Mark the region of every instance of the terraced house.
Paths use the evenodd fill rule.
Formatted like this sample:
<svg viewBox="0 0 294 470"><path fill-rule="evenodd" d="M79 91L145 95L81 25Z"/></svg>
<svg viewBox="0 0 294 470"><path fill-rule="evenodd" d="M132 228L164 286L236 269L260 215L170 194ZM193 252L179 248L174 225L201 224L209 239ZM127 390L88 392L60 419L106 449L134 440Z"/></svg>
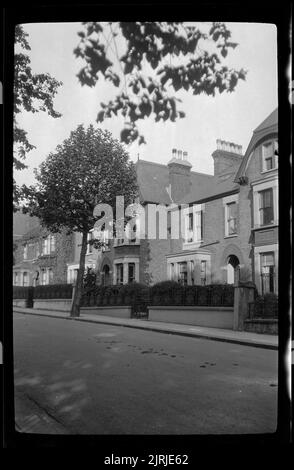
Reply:
<svg viewBox="0 0 294 470"><path fill-rule="evenodd" d="M136 164L138 183L140 191L139 198L141 205L145 207L147 235L144 239L137 235L108 241L107 246L100 251L89 245L86 257L86 267L92 267L97 273L97 282L104 285L129 283L134 281L151 285L162 280L173 279L184 284L234 283L238 280L255 282L259 293L277 292L278 288L278 110L276 109L255 129L245 154L239 145L219 140L212 155L214 162L214 176L193 171L185 152L173 148L170 161L165 165L154 162L138 160ZM61 234L53 238L50 234L38 232L25 235L22 239L17 263L14 267L14 285L28 285L37 282L43 283L74 282L79 264L80 240L79 234L67 236ZM180 238L174 236L171 223L174 204L181 206L182 234ZM156 227L159 216L158 205L168 207L167 234L163 238Z"/></svg>

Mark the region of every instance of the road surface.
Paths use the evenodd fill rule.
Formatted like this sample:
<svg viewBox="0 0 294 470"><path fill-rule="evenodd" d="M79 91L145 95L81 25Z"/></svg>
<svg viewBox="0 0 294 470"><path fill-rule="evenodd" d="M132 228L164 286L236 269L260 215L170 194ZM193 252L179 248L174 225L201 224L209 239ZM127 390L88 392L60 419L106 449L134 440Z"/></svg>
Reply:
<svg viewBox="0 0 294 470"><path fill-rule="evenodd" d="M14 313L14 354L16 429L26 432L40 433L97 434L215 434L269 433L275 431L277 416L277 351L203 339L185 337L129 328Z"/></svg>

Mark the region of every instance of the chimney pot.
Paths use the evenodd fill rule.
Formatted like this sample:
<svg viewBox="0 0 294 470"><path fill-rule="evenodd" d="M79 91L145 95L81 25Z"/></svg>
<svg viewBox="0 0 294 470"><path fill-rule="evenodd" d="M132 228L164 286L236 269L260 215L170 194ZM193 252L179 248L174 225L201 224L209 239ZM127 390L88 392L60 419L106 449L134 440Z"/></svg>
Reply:
<svg viewBox="0 0 294 470"><path fill-rule="evenodd" d="M182 150L178 150L178 159L182 160Z"/></svg>

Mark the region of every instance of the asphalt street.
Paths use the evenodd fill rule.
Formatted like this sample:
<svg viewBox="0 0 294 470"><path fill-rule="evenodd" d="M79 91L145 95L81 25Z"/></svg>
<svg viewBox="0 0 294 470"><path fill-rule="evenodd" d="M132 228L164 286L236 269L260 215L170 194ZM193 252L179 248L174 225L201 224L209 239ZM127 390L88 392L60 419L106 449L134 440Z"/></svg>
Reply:
<svg viewBox="0 0 294 470"><path fill-rule="evenodd" d="M186 337L130 328L19 314L14 313L14 369L16 428L22 432L84 434L210 434L270 433L275 431L277 416L277 351L197 338Z"/></svg>

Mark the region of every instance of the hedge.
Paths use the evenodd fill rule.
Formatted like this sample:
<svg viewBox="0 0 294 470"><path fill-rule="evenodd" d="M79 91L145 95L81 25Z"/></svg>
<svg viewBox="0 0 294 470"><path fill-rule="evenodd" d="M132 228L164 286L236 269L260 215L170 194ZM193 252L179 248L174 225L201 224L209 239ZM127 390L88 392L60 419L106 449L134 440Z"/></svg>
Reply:
<svg viewBox="0 0 294 470"><path fill-rule="evenodd" d="M268 293L263 296L257 296L254 301L249 307L250 317L261 318L278 318L278 296L273 293Z"/></svg>
<svg viewBox="0 0 294 470"><path fill-rule="evenodd" d="M84 289L82 297L82 306L124 305L136 305L145 311L148 305L191 305L214 306L233 306L234 302L234 286L230 285L187 286L183 286L177 282L171 281L164 281L149 287L143 284L135 283L119 286L115 285L106 287L96 286L93 288Z"/></svg>
<svg viewBox="0 0 294 470"><path fill-rule="evenodd" d="M51 285L41 285L34 287L34 299L71 299L72 297L72 290L73 288L71 284L53 284Z"/></svg>
<svg viewBox="0 0 294 470"><path fill-rule="evenodd" d="M100 286L96 286L92 288L85 289L82 295L81 306L85 307L88 306L119 305L133 305L139 302L143 303L143 301L149 299L148 293L149 293L148 287L142 284L138 283L132 283L126 285Z"/></svg>

